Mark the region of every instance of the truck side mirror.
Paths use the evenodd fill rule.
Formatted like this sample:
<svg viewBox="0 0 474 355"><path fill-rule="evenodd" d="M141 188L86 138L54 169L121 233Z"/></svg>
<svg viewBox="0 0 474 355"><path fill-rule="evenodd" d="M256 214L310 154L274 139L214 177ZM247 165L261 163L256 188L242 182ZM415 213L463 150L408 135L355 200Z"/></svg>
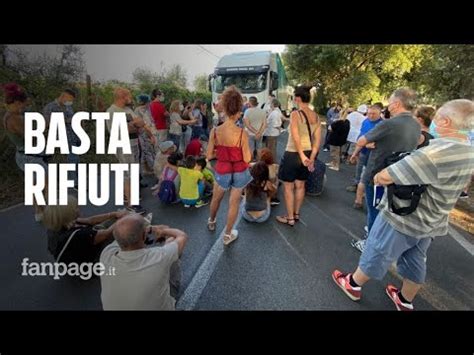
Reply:
<svg viewBox="0 0 474 355"><path fill-rule="evenodd" d="M277 90L278 88L278 73L274 72L271 72L271 90Z"/></svg>
<svg viewBox="0 0 474 355"><path fill-rule="evenodd" d="M211 73L208 77L208 88L211 93L212 91L212 82L213 76Z"/></svg>

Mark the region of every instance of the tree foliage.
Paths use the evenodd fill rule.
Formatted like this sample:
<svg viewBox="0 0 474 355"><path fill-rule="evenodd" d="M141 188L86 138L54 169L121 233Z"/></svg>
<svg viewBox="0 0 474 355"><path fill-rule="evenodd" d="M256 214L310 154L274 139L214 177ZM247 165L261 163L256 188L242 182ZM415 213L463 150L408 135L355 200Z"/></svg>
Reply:
<svg viewBox="0 0 474 355"><path fill-rule="evenodd" d="M58 46L56 55L52 56L45 54L34 56L30 56L25 52L15 48L11 49L5 45L0 48L0 56L2 59L0 62L0 83L15 82L25 88L32 100L33 108L39 109L59 95L62 90L67 87L73 87L81 81L84 81L84 67L83 54L81 48L76 45L65 45Z"/></svg>
<svg viewBox="0 0 474 355"><path fill-rule="evenodd" d="M283 57L290 77L294 84L307 83L316 86L317 92L315 103L320 110L326 107L330 101L338 101L354 106L360 104L386 100L394 89L407 85L418 91L423 101L438 104L450 99L464 97L472 99L474 88L474 46L470 45L288 45Z"/></svg>
<svg viewBox="0 0 474 355"><path fill-rule="evenodd" d="M202 74L196 76L193 82L194 87L196 91L207 92L209 92L208 80L208 76L206 74Z"/></svg>

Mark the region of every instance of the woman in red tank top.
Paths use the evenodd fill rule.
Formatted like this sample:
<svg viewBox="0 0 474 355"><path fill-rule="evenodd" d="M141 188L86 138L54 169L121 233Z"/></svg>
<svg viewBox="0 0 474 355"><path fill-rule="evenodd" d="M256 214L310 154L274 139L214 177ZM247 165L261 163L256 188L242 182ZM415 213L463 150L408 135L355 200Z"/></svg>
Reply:
<svg viewBox="0 0 474 355"><path fill-rule="evenodd" d="M237 120L240 118L243 101L240 92L233 86L223 92L220 104L224 111L227 117L225 122L211 131L207 152L207 160L216 159L215 172L216 183L214 185L213 195L210 207L210 216L208 220L208 229L213 232L216 228L216 217L221 201L224 196L226 191L230 189L230 195L227 220L224 236L224 244L228 245L238 237L238 231L232 228L236 221L239 209L242 191L252 179L249 170L249 163L251 159L251 154L249 146L247 133L236 125Z"/></svg>

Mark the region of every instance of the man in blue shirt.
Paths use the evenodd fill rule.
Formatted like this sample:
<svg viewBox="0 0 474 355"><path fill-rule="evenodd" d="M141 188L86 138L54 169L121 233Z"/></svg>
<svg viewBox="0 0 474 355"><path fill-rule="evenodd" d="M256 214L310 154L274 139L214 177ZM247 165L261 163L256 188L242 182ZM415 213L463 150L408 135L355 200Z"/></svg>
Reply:
<svg viewBox="0 0 474 355"><path fill-rule="evenodd" d="M362 172L360 180L357 185L356 198L353 207L356 209L363 209L363 198L365 189L364 180L362 177L369 158L370 152L369 148L363 147L360 152L357 169L362 169ZM369 108L367 115L367 119L364 120L361 126L359 137L364 136L381 122L384 120L380 116L381 111L379 107L374 105Z"/></svg>

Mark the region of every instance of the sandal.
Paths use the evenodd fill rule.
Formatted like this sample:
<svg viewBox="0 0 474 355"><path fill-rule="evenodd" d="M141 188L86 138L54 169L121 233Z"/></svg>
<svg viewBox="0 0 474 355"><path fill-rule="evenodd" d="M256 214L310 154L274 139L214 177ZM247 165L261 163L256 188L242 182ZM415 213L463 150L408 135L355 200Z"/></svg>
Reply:
<svg viewBox="0 0 474 355"><path fill-rule="evenodd" d="M279 223L285 224L292 227L295 225L295 219L293 218L288 218L288 216L277 216L276 219Z"/></svg>
<svg viewBox="0 0 474 355"><path fill-rule="evenodd" d="M215 231L216 227L216 219L213 220L215 221L211 221L210 217L209 219L208 217L207 226L208 230L211 231Z"/></svg>
<svg viewBox="0 0 474 355"><path fill-rule="evenodd" d="M295 223L298 222L299 222L300 218L300 214L298 213L294 213L294 219Z"/></svg>
<svg viewBox="0 0 474 355"><path fill-rule="evenodd" d="M231 234L224 234L223 238L223 242L226 247L228 245L237 239L238 237L238 231L236 230L232 230Z"/></svg>

